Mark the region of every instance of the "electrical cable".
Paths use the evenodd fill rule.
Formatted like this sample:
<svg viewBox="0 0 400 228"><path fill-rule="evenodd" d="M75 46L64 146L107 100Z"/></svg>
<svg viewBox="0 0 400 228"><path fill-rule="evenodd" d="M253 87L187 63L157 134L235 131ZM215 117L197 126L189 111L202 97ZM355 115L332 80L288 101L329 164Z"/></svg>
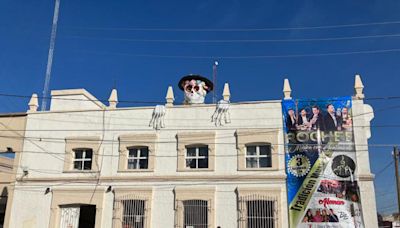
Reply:
<svg viewBox="0 0 400 228"><path fill-rule="evenodd" d="M38 99L62 100L74 101L97 102L107 103L109 100L97 99L85 99L73 98L51 97L44 97L38 96ZM273 99L271 100L262 101L240 102L231 102L230 105L235 106L235 105L254 104L280 103L282 102L282 99ZM162 104L166 101L149 101L129 100L119 100L118 103L125 103L148 104ZM363 99L364 101L373 100L379 101L382 100L389 100L400 99L400 96L380 96L376 97L368 97ZM32 96L30 95L12 94L0 92L0 96L9 97L22 98L26 98L30 99ZM303 102L307 102L328 101L326 102L332 101L336 101L339 99L335 98L323 99L292 99L295 100L299 100ZM215 106L215 104L209 104L209 106ZM130 107L122 107L125 109ZM108 110L111 111L116 111L114 110ZM101 109L97 111L102 111ZM188 106L183 106L186 107ZM272 107L275 108L277 107ZM250 108L253 109L255 108Z"/></svg>
<svg viewBox="0 0 400 228"><path fill-rule="evenodd" d="M380 174L384 172L387 168L391 167L394 163L394 161L389 162L383 169L382 169L375 174L375 177L379 176Z"/></svg>
<svg viewBox="0 0 400 228"><path fill-rule="evenodd" d="M156 31L161 32L165 31L170 32L244 32L267 31L277 31L300 30L304 30L325 29L348 28L358 27L389 25L395 25L400 24L400 21L385 21L383 22L356 23L350 24L323 25L319 26L310 26L288 27L254 28L202 28L204 29L198 28L144 28L122 27L76 27L78 26L72 27L68 27L70 28L82 30L117 30L122 31L120 30L135 31Z"/></svg>
<svg viewBox="0 0 400 228"><path fill-rule="evenodd" d="M102 141L105 143L121 143L119 142L128 143L133 143L140 144L138 143L147 144L166 144L189 143L193 143L193 140L186 140L156 141L134 140L115 140L110 139ZM24 137L22 138L41 142L60 143L65 144L65 138L57 138L35 137ZM360 144L350 143L354 146L367 147L391 147L400 145L396 143L390 144L392 143L370 144ZM268 143L272 146L283 146L287 145L294 146L314 146L317 144L307 143ZM209 145L236 145L238 142L210 142ZM98 142L101 140L91 139L87 139L83 138L81 139L77 138L75 141L82 142ZM0 136L0 138L9 138L20 139L23 137L18 137ZM235 136L233 135L228 138L235 138ZM201 138L197 137L196 140L202 140ZM202 139L209 139L209 137L205 137ZM75 140L71 140L69 141L73 141ZM256 134L258 133L253 133Z"/></svg>
<svg viewBox="0 0 400 228"><path fill-rule="evenodd" d="M124 52L103 52L93 51L75 50L71 50L76 52L92 54L109 55L114 55L134 57L143 58L160 58L183 59L209 59L213 60L218 59L228 59L232 60L239 59L256 59L291 58L314 57L334 56L349 55L368 54L372 54L393 53L400 52L400 48L393 48L389 49L381 49L369 50L351 51L335 52L319 53L299 54L277 55L253 55L231 56L205 56L183 55L170 55L148 54L135 54Z"/></svg>
<svg viewBox="0 0 400 228"><path fill-rule="evenodd" d="M314 38L303 38L281 39L220 39L216 40L210 39L206 40L192 39L148 39L126 38L103 37L85 36L80 36L74 35L64 36L64 38L81 39L97 40L114 41L139 42L147 42L170 43L259 43L282 42L304 42L327 41L352 40L384 38L395 38L400 37L400 34L383 34L359 36L336 37Z"/></svg>

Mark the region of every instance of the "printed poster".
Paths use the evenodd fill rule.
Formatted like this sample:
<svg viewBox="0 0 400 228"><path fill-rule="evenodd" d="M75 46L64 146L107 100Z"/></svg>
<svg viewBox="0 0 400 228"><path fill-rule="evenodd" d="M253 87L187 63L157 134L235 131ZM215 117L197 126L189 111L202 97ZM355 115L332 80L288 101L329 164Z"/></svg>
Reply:
<svg viewBox="0 0 400 228"><path fill-rule="evenodd" d="M286 166L287 176L289 223L292 228L302 227L306 228L321 227L336 227L340 228L351 227L364 227L361 211L359 188L355 171L357 167L355 151L352 116L352 106L351 97L337 97L337 98L301 100L283 100L282 102L286 141Z"/></svg>

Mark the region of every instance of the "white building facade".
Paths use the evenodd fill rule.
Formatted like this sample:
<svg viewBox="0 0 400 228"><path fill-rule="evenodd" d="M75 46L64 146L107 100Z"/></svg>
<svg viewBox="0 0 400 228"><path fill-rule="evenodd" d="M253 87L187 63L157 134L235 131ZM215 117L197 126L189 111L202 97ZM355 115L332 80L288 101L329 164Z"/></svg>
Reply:
<svg viewBox="0 0 400 228"><path fill-rule="evenodd" d="M158 127L151 122L156 107L115 108L118 101L114 90L107 107L84 89L52 91L51 107L49 111L37 111L37 102L31 100L26 122L26 130L23 148L13 194L11 214L8 224L9 228L82 227L160 228L169 227L195 228L212 227L229 228L240 227L288 227L288 220L285 161L285 144L281 100L233 103L229 107L230 116L220 122L211 121L216 109L215 104L172 105L173 96L172 91L168 91L166 107L161 107L163 120ZM358 171L365 227L377 227L373 182L373 177L369 169L368 155L364 152L356 159L364 165ZM369 137L369 119L365 115L354 122L367 129L355 131L356 144L364 145ZM373 111L359 99L354 101L354 112ZM223 93L229 101L229 90ZM363 147L356 150L368 149Z"/></svg>

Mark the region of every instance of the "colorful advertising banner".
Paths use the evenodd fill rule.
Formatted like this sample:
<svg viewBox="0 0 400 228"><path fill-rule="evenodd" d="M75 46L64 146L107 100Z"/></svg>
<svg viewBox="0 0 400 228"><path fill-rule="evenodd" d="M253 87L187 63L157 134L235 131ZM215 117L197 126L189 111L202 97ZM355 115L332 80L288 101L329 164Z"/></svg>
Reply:
<svg viewBox="0 0 400 228"><path fill-rule="evenodd" d="M306 228L319 227L364 227L361 211L359 189L355 173L356 165L355 147L353 134L352 111L351 97L340 97L336 98L303 100L283 100L282 104L285 129L286 133L286 163L289 212L289 222L291 228L302 227Z"/></svg>

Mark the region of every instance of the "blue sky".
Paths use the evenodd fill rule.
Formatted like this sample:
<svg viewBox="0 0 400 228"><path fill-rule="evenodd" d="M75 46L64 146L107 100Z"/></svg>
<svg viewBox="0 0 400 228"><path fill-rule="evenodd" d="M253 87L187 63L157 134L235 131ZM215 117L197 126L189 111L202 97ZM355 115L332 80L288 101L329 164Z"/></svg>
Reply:
<svg viewBox="0 0 400 228"><path fill-rule="evenodd" d="M192 31L196 29L246 29L302 27L400 21L400 1L392 0L380 1L249 1L225 0L221 1L148 1L61 0L59 23L50 89L85 88L99 99L107 99L115 83L121 100L155 101L163 103L168 84L173 86L179 103L182 99L176 85L182 75L196 73L211 77L213 60L219 60L217 88L220 95L224 81L230 83L233 101L280 99L284 77L289 77L295 98L309 98L353 95L354 73L362 74L366 97L399 96L398 85L400 81L399 51L385 53L290 57L286 55L301 55L399 49L399 36L339 40L283 42L186 42L196 40L277 40L367 36L400 34L400 23L319 29L300 29L257 31ZM23 1L19 0L1 0L0 5L0 76L3 86L0 93L29 95L35 92L42 95L54 5L54 0ZM400 99L366 101L376 109L373 126L388 125L392 127L373 127L370 144L400 144L397 135L400 111ZM379 175L375 181L378 209L384 212L395 212L395 187L393 165ZM371 170L378 173L392 160L390 147L370 147ZM0 96L0 112L26 111L28 99ZM254 58L250 56L281 56L265 58ZM215 56L227 56L240 58L212 58ZM136 29L166 29L148 31ZM178 40L173 43L164 40Z"/></svg>

